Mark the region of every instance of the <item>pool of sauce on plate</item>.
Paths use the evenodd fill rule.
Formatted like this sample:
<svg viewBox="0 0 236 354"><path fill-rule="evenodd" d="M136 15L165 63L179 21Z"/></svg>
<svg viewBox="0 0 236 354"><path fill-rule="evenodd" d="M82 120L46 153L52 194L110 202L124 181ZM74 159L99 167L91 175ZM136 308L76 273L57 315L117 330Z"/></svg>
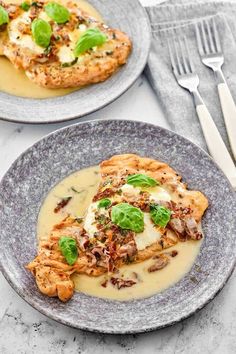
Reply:
<svg viewBox="0 0 236 354"><path fill-rule="evenodd" d="M2 55L1 44L1 37L0 40L0 91L17 96L32 98L47 98L65 95L74 91L78 90L78 88L66 89L49 89L41 87L35 84L28 79L23 70L19 70L14 67L7 58ZM79 4L80 8L88 13L88 14L101 21L102 18L98 11L90 4L84 0L74 0ZM21 4L24 0L5 0L6 3L10 3ZM61 0L62 3L66 1L65 0Z"/></svg>
<svg viewBox="0 0 236 354"><path fill-rule="evenodd" d="M103 275L98 277L90 277L86 275L79 275L75 274L73 278L76 290L89 295L123 301L128 300L147 297L162 291L178 282L191 268L200 250L202 241L190 241L186 242L181 242L165 251L178 250L178 255L172 259L169 264L163 269L152 273L147 272L148 267L155 262L151 259L137 264L126 265L121 268L116 276L135 280L138 276L138 281L136 285L128 288L123 288L119 290L108 282L106 289L100 285L107 279L107 275ZM58 223L69 213L77 217L83 217L88 206L92 200L93 195L96 194L100 179L99 170L99 166L94 166L74 173L67 177L56 185L48 194L43 204L39 214L37 232L39 241L47 240L50 231L55 224ZM56 214L53 211L59 199L66 196L71 196L73 197L66 207L60 213ZM73 189L78 191L74 193Z"/></svg>

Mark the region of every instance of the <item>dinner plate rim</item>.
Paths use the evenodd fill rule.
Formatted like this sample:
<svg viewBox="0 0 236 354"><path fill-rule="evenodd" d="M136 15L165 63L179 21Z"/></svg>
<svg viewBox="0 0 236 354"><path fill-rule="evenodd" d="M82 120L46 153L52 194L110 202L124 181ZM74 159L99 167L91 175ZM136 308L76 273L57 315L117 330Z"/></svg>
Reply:
<svg viewBox="0 0 236 354"><path fill-rule="evenodd" d="M112 330L99 330L94 328L72 323L63 319L58 315L50 314L36 302L30 297L26 295L22 289L18 288L9 275L2 261L1 252L0 255L0 269L3 275L10 285L22 299L23 299L35 309L40 312L40 313L57 322L72 328L78 329L95 333L114 334L127 334L144 333L149 332L171 326L192 316L203 308L217 296L229 280L236 266L236 256L235 254L234 259L224 279L220 285L212 294L209 298L191 311L188 314L180 316L179 320L172 320L162 325L152 326L148 327L148 323L145 329L136 330L134 329L130 330L124 329ZM210 159L217 168L223 173L221 169L208 153L196 144L183 136L171 130L152 123L148 123L143 121L126 119L120 119L107 119L106 120L100 119L89 121L78 122L68 126L60 128L44 136L31 145L16 158L4 174L0 181L0 189L2 186L3 180L5 179L13 166L19 160L33 148L37 144L45 139L47 139L51 136L72 128L86 124L88 124L92 126L100 123L109 122L124 122L150 126L167 132L177 136L195 146L195 148L200 149L203 154ZM226 176L225 178L231 190L235 197L235 192ZM102 299L106 302L119 302L121 301L106 299ZM127 302L132 302L136 300L130 300ZM85 296L92 297L89 294Z"/></svg>
<svg viewBox="0 0 236 354"><path fill-rule="evenodd" d="M90 114L94 113L107 106L114 102L131 88L135 83L143 72L147 62L150 51L152 34L151 33L151 26L147 11L146 11L144 6L141 4L140 0L135 0L143 13L143 18L145 19L148 33L147 31L146 35L147 37L145 45L146 49L146 54L143 59L143 61L140 65L139 69L136 74L126 87L113 97L104 103L100 103L96 108L89 108L83 113L78 114L74 113L71 115L67 114L67 118L60 118L51 120L49 119L34 120L30 120L30 121L25 118L20 119L4 117L0 115L0 121L4 121L13 123L34 125L51 124L61 123L65 122L72 121L79 118L86 117ZM72 92L65 95L47 98L40 99L27 97L17 96L0 91L2 93L9 96L9 100L12 96L20 99L33 102L36 101L40 101L44 102L49 101L66 96L69 96L75 92ZM115 72L112 76L116 75L118 71L123 68L119 68L117 72ZM98 84L89 85L89 86L100 85ZM129 56L128 61L131 60Z"/></svg>

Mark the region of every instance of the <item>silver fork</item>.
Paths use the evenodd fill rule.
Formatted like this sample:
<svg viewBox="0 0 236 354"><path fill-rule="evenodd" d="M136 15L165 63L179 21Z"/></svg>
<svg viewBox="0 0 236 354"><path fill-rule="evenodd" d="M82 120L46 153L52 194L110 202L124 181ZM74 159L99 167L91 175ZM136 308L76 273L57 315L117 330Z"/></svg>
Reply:
<svg viewBox="0 0 236 354"><path fill-rule="evenodd" d="M224 172L236 190L236 168L230 155L213 120L198 90L199 82L199 78L195 70L189 52L188 44L185 36L182 38L178 37L168 41L168 44L172 68L176 79L179 85L189 91L193 96L197 114L199 118L203 133L210 153L214 159Z"/></svg>
<svg viewBox="0 0 236 354"><path fill-rule="evenodd" d="M233 99L227 84L223 73L221 68L224 62L224 57L222 52L220 40L216 25L214 18L210 20L204 20L200 22L195 24L197 42L200 56L203 63L214 71L217 83L218 91L219 96L226 127L230 143L235 160L236 158L236 107Z"/></svg>

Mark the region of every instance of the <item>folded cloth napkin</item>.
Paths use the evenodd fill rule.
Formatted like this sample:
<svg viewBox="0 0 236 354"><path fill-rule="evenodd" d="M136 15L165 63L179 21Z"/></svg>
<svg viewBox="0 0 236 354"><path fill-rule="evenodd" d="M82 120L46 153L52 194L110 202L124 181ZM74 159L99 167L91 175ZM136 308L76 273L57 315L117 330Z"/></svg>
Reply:
<svg viewBox="0 0 236 354"><path fill-rule="evenodd" d="M172 71L169 56L167 44L167 38L185 34L190 48L190 55L200 79L199 90L229 150L230 148L222 114L213 71L202 64L198 52L195 34L195 23L205 18L209 18L214 17L219 33L225 60L223 71L232 94L236 101L236 2L222 1L197 1L191 2L184 0L171 0L162 4L146 8L148 14L150 19L153 37L151 50L147 66L145 72L161 103L171 129L188 138L199 145L207 151L207 147L202 132L193 104L191 95L177 84Z"/></svg>

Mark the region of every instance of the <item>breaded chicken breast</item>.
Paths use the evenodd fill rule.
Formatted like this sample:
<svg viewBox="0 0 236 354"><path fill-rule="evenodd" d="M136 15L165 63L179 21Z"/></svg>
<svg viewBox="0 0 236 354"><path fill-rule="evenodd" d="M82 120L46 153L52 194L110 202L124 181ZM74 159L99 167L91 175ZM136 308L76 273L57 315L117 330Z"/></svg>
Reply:
<svg viewBox="0 0 236 354"><path fill-rule="evenodd" d="M131 51L131 42L126 34L116 29L113 29L90 16L79 8L76 1L64 0L63 3L64 12L68 15L58 19L58 12L52 12L47 6L59 5L63 2L40 1L34 2L23 8L17 5L8 5L1 3L9 14L9 23L2 26L6 29L7 34L4 39L2 46L3 53L12 63L17 68L23 69L30 80L41 86L49 88L60 88L79 87L94 83L102 82L112 75L121 65L125 64Z"/></svg>
<svg viewBox="0 0 236 354"><path fill-rule="evenodd" d="M130 263L138 263L153 257L156 263L148 270L152 272L162 268L169 263L169 256L163 251L179 242L190 240L200 240L202 236L200 221L208 205L207 199L201 192L188 190L186 185L181 182L181 177L168 165L162 162L132 154L115 155L100 164L100 170L102 181L96 194L85 215L84 219L79 219L69 216L60 223L54 226L47 242L42 242L39 246L38 256L26 267L34 274L40 291L49 296L58 296L63 302L72 296L74 288L69 277L75 272L95 276L107 273L112 274L125 264ZM68 265L66 256L60 247L60 240L65 237L77 247L78 253L72 265ZM67 203L68 199L56 205L56 212ZM126 285L122 279L122 286L131 286L129 281Z"/></svg>

